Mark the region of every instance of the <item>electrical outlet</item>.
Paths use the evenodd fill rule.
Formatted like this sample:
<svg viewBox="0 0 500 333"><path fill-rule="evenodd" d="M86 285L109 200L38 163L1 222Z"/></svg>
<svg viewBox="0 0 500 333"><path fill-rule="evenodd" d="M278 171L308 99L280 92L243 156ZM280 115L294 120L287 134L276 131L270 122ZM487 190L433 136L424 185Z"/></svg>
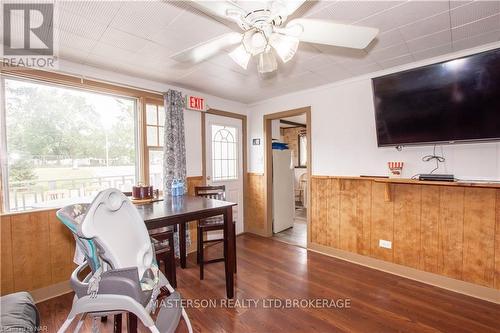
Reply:
<svg viewBox="0 0 500 333"><path fill-rule="evenodd" d="M385 248L387 249L391 249L392 247L392 242L387 240L380 239L379 242L379 247Z"/></svg>

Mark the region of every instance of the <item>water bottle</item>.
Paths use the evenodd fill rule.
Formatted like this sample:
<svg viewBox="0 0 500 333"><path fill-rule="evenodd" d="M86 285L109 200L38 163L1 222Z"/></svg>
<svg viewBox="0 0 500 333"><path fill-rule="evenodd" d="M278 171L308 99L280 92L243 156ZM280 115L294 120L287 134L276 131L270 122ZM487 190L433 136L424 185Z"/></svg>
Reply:
<svg viewBox="0 0 500 333"><path fill-rule="evenodd" d="M179 180L178 183L178 196L180 196L184 195L184 182L183 180Z"/></svg>
<svg viewBox="0 0 500 333"><path fill-rule="evenodd" d="M171 196L174 197L177 195L178 182L177 179L174 179L171 184Z"/></svg>

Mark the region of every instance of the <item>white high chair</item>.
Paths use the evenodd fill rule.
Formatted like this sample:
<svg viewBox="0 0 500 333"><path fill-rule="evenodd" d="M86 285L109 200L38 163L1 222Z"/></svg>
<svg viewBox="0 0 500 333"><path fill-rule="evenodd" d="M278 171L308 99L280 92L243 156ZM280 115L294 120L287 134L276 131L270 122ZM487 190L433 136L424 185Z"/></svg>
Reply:
<svg viewBox="0 0 500 333"><path fill-rule="evenodd" d="M70 280L75 296L70 313L58 332L65 332L76 316L81 315L75 331L78 331L87 315L94 317L94 329L98 330L96 318L107 315L128 312L135 314L151 332L159 333L174 332L182 316L190 333L192 329L188 316L181 304L180 294L174 290L156 264L154 252L145 224L133 204L118 189L108 189L99 193L90 205L74 205L65 207L57 212L58 218L73 232L78 246L85 256L86 261L75 269ZM156 311L158 293L162 287L167 288L170 294L161 304L155 320L150 315ZM92 271L84 279L80 279L79 275L88 266Z"/></svg>

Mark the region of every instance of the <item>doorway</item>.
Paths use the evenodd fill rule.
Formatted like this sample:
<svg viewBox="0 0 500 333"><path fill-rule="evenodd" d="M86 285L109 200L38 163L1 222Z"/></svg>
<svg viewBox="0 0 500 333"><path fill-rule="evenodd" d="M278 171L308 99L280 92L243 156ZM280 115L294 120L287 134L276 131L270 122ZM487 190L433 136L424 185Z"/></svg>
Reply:
<svg viewBox="0 0 500 333"><path fill-rule="evenodd" d="M310 107L307 107L264 116L265 142L265 187L266 222L268 234L277 240L303 247L308 247L308 229L310 178L311 170Z"/></svg>
<svg viewBox="0 0 500 333"><path fill-rule="evenodd" d="M246 133L245 131L246 119L227 113L214 111L203 115L202 127L203 137L203 172L204 180L206 185L224 185L226 189L226 200L237 203L233 210L233 217L236 222L236 234L241 234L244 230L244 195L246 154L245 153L245 141ZM215 231L214 234L209 233L208 238L221 238Z"/></svg>

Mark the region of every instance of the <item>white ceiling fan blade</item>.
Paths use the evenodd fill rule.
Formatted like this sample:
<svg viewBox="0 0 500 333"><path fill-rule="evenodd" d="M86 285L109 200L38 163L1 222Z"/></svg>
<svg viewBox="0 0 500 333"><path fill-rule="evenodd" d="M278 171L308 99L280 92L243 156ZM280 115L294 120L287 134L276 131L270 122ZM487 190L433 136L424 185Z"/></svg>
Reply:
<svg viewBox="0 0 500 333"><path fill-rule="evenodd" d="M305 0L276 0L271 4L271 8L276 8L278 16L279 15L284 16L286 17L291 15L307 1Z"/></svg>
<svg viewBox="0 0 500 333"><path fill-rule="evenodd" d="M201 1L191 0L190 2L192 6L197 8L206 13L212 16L217 16L224 19L240 24L242 22L241 18L246 16L247 12L242 8L237 5L231 1Z"/></svg>
<svg viewBox="0 0 500 333"><path fill-rule="evenodd" d="M335 23L331 21L315 19L307 19L299 18L289 22L284 30L286 34L296 37L305 42L361 49L365 49L378 33L378 29L374 28Z"/></svg>
<svg viewBox="0 0 500 333"><path fill-rule="evenodd" d="M230 32L217 37L205 42L196 45L192 47L175 54L171 56L172 59L180 62L197 63L207 59L213 56L227 47L235 45L241 42L242 36L240 33Z"/></svg>

